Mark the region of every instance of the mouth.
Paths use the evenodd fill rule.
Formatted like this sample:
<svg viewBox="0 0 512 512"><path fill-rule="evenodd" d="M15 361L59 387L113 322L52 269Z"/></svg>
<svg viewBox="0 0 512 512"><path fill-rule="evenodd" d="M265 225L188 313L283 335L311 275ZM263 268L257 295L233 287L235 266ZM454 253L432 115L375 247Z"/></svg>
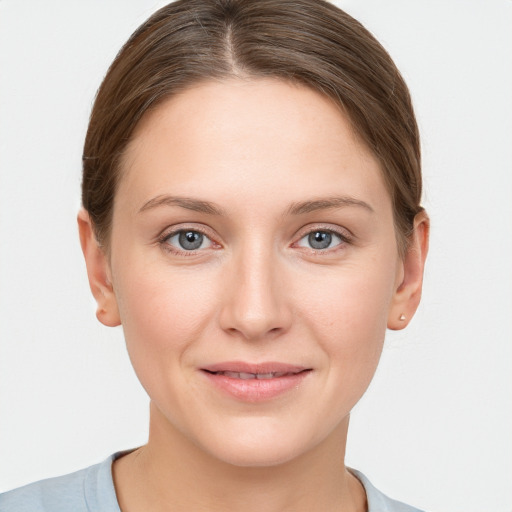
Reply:
<svg viewBox="0 0 512 512"><path fill-rule="evenodd" d="M249 380L251 379L266 380L296 375L298 373L290 372L278 372L256 373L243 372L223 371L218 372L208 372L217 375L223 375L230 378L236 379Z"/></svg>
<svg viewBox="0 0 512 512"><path fill-rule="evenodd" d="M221 364L210 365L201 369L203 373L216 390L240 401L253 403L270 400L291 391L298 389L305 377L312 372L311 368L274 362L259 364L253 364L242 362L226 362Z"/></svg>

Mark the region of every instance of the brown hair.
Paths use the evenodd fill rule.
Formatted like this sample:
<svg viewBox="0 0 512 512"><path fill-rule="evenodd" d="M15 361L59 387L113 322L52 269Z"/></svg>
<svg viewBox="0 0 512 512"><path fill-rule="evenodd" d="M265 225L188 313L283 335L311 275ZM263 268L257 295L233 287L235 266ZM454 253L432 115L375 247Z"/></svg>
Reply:
<svg viewBox="0 0 512 512"><path fill-rule="evenodd" d="M274 77L301 83L333 99L349 117L356 132L380 161L385 181L392 199L396 231L401 251L406 248L415 215L421 210L421 171L419 135L407 87L388 53L362 25L340 9L323 0L179 0L159 10L137 29L117 55L97 93L85 141L83 163L82 202L91 217L98 242L107 246L112 218L113 202L120 174L119 161L136 125L145 113L164 99L199 81L237 76L250 77Z"/></svg>

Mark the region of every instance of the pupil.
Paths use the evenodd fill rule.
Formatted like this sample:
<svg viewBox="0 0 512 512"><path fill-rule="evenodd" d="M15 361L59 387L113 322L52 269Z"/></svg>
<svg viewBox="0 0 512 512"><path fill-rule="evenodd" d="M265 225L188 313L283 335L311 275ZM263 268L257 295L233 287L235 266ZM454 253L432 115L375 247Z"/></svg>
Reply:
<svg viewBox="0 0 512 512"><path fill-rule="evenodd" d="M325 232L314 232L309 235L309 242L312 248L317 249L323 249L328 248L331 243L332 239L332 234Z"/></svg>
<svg viewBox="0 0 512 512"><path fill-rule="evenodd" d="M187 250L194 250L199 248L202 244L203 239L203 235L196 232L190 231L188 232L184 232L180 233L179 238L179 242L182 247Z"/></svg>

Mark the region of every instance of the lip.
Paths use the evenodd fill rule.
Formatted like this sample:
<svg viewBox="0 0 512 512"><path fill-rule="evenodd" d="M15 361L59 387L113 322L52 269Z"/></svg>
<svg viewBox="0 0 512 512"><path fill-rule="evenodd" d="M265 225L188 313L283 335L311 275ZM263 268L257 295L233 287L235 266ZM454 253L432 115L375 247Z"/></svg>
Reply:
<svg viewBox="0 0 512 512"><path fill-rule="evenodd" d="M200 370L215 388L239 400L252 403L270 400L297 388L305 377L311 373L312 369L302 366L276 362L252 363L240 361L229 361L205 366Z"/></svg>

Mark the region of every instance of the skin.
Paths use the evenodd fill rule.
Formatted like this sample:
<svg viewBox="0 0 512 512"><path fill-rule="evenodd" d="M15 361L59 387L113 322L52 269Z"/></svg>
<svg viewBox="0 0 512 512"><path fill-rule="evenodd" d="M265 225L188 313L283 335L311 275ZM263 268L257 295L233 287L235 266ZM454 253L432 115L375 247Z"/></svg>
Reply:
<svg viewBox="0 0 512 512"><path fill-rule="evenodd" d="M419 213L407 255L399 257L391 203L377 160L354 133L347 119L330 100L307 88L275 80L233 80L201 83L164 102L141 120L123 158L121 182L115 198L110 247L107 253L96 243L87 211L79 213L79 229L91 287L98 304L97 318L109 327L122 324L131 361L151 400L149 443L114 463L115 488L123 512L142 510L366 511L365 491L343 464L350 410L368 387L380 358L386 328L403 329L418 307L428 240L428 218ZM226 361L282 362L310 369L298 385L271 399L253 402L237 399L214 387L201 369L210 364ZM205 234L202 248L187 253L173 234L180 228ZM317 232L332 234L330 247L313 250L308 234ZM208 201L210 209L199 208Z"/></svg>

